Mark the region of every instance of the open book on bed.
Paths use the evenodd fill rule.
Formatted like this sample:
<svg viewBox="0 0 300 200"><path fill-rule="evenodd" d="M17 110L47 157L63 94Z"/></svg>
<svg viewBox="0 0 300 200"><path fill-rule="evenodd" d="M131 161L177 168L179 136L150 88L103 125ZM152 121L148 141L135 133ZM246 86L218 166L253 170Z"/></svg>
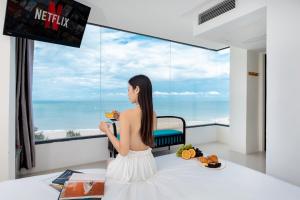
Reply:
<svg viewBox="0 0 300 200"><path fill-rule="evenodd" d="M105 180L103 175L101 174L96 174L86 173L88 174L80 173L73 173L69 180L65 182L64 186L59 196L59 200L80 199L99 200L103 197L104 193L104 186Z"/></svg>

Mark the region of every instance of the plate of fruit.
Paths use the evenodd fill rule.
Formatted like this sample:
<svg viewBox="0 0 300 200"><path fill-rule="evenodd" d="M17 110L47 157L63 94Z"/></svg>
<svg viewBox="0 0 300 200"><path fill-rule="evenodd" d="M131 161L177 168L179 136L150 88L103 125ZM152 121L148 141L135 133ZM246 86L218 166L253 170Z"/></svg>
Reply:
<svg viewBox="0 0 300 200"><path fill-rule="evenodd" d="M181 144L183 145L180 145L176 153L176 156L179 157L180 157L186 160L193 158L197 158L203 156L203 155L202 151L197 148L194 147L190 144L186 144L188 145Z"/></svg>
<svg viewBox="0 0 300 200"><path fill-rule="evenodd" d="M219 159L217 155L213 154L214 155L202 156L198 158L201 164L201 166L208 168L223 169L225 166L225 162Z"/></svg>

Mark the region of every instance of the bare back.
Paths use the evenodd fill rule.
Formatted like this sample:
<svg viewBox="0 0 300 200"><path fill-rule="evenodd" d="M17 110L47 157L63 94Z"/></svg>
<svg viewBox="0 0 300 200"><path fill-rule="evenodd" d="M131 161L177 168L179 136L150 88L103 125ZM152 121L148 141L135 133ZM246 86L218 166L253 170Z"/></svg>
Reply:
<svg viewBox="0 0 300 200"><path fill-rule="evenodd" d="M129 133L130 137L129 142L129 149L135 151L141 151L145 150L149 148L149 146L145 145L142 141L140 134L141 118L141 111L139 108L135 108L126 111L127 120L126 120L129 124L129 129L130 129ZM154 130L156 129L157 125L156 115L154 111L153 120L153 124Z"/></svg>

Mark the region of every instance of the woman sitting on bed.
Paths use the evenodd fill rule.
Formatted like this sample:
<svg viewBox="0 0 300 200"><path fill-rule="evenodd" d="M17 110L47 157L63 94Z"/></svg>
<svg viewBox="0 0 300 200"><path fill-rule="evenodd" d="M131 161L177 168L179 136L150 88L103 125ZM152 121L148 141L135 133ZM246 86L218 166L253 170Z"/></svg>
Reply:
<svg viewBox="0 0 300 200"><path fill-rule="evenodd" d="M137 104L135 108L127 110L121 113L119 118L120 124L120 142L111 131L109 123L103 122L99 125L100 130L106 134L113 145L118 152L117 158L108 165L106 176L113 179L124 182L128 182L145 180L151 177L155 174L157 169L151 146L152 146L154 141L153 132L157 124L155 111L153 111L152 86L150 79L144 75L138 75L131 78L128 82L128 95L129 99L132 103Z"/></svg>

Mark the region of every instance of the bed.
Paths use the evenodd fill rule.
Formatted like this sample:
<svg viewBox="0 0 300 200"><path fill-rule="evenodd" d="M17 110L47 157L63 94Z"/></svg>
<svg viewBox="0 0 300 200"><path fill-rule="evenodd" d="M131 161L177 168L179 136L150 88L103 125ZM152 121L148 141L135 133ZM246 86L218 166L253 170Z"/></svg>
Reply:
<svg viewBox="0 0 300 200"><path fill-rule="evenodd" d="M227 161L225 168L218 170L205 168L199 165L199 161L195 160L184 160L175 156L175 154L160 156L155 158L157 162L158 170L160 174L160 181L156 183L150 180L142 183L126 184L115 184L109 183L105 190L105 196L104 200L158 200L172 199L173 200L194 200L198 199L209 200L260 200L264 199L269 200L300 200L300 187L288 183L237 164ZM0 191L1 199L10 200L17 200L21 199L30 200L56 200L59 192L47 185L61 173L54 173L52 174L44 175L4 182L0 182ZM88 169L80 171L98 173L105 173L105 169Z"/></svg>
<svg viewBox="0 0 300 200"><path fill-rule="evenodd" d="M157 116L157 130L154 131L154 146L151 148L155 148L168 147L169 151L170 150L170 146L181 144L185 144L186 138L186 123L184 119L180 117L176 116ZM120 139L118 122L117 121L113 121L112 125L112 130L115 136L119 139ZM108 141L108 149L110 153L110 157L116 157L117 153L118 153L109 140Z"/></svg>

